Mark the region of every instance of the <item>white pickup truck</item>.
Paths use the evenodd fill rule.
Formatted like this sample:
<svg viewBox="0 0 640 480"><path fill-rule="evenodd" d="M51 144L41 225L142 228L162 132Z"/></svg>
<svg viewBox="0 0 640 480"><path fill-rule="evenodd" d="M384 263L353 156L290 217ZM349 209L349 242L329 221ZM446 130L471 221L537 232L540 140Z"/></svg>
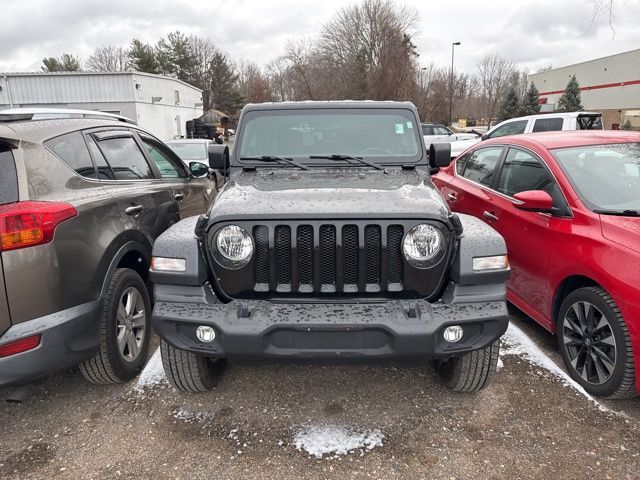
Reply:
<svg viewBox="0 0 640 480"><path fill-rule="evenodd" d="M456 157L470 146L475 144L482 140L504 136L531 133L553 131L584 130L603 130L602 118L602 114L597 112L557 112L533 115L515 118L504 121L496 125L480 137L473 139L461 139L451 143L451 154L452 158Z"/></svg>

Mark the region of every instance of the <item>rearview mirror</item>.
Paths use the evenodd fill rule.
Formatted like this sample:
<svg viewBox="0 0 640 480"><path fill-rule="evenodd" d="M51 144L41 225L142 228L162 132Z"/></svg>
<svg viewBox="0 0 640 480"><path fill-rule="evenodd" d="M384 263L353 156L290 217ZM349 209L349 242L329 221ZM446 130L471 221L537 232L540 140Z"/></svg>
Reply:
<svg viewBox="0 0 640 480"><path fill-rule="evenodd" d="M451 143L432 143L430 147L429 156L429 160L430 166L436 168L449 166L451 162Z"/></svg>
<svg viewBox="0 0 640 480"><path fill-rule="evenodd" d="M197 178L204 177L209 174L210 168L203 163L195 161L189 163L189 169L193 176Z"/></svg>
<svg viewBox="0 0 640 480"><path fill-rule="evenodd" d="M553 199L546 191L538 190L531 190L518 193L514 195L515 201L513 203L515 207L521 210L526 211L549 213L553 210Z"/></svg>
<svg viewBox="0 0 640 480"><path fill-rule="evenodd" d="M225 175L227 175L229 167L229 148L225 145L211 144L208 150L209 164L210 168L218 170Z"/></svg>

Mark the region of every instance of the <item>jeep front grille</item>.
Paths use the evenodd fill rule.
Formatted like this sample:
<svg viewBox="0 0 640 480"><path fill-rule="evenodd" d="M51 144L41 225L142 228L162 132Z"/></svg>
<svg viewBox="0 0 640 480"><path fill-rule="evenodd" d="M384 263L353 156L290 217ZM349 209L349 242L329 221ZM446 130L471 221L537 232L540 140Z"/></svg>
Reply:
<svg viewBox="0 0 640 480"><path fill-rule="evenodd" d="M253 262L255 290L259 292L344 293L402 291L404 263L401 246L405 226L397 224L355 224L346 222L333 224L261 225L252 227L255 244L255 257Z"/></svg>

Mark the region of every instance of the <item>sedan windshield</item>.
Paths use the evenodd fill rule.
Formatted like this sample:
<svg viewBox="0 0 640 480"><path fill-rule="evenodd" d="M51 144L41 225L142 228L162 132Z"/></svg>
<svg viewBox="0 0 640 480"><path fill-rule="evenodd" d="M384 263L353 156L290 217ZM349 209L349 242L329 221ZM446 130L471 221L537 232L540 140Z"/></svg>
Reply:
<svg viewBox="0 0 640 480"><path fill-rule="evenodd" d="M185 162L192 161L207 159L208 155L206 147L204 143L199 142L197 143L169 143L170 148Z"/></svg>
<svg viewBox="0 0 640 480"><path fill-rule="evenodd" d="M248 112L243 120L244 126L237 141L239 145L239 155L241 163L249 163L252 157L275 156L291 158L303 163L328 164L327 160L319 157L344 157L347 164L347 157L361 157L365 159L371 159L377 163L392 164L414 163L422 159L420 128L415 121L415 116L410 110L381 108L383 109L323 109L293 110L269 110Z"/></svg>
<svg viewBox="0 0 640 480"><path fill-rule="evenodd" d="M640 210L640 143L623 143L558 149L551 151L581 199L591 210L614 212L636 211Z"/></svg>

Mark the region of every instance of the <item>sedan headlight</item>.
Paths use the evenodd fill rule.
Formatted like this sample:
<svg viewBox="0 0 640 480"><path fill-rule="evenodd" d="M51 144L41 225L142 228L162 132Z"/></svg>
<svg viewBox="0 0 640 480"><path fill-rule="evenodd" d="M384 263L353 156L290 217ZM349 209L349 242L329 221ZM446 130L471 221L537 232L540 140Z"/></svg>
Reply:
<svg viewBox="0 0 640 480"><path fill-rule="evenodd" d="M216 235L216 249L219 254L216 259L224 266L228 268L240 268L248 263L253 253L254 247L252 238L244 228L236 225L229 225L220 229Z"/></svg>
<svg viewBox="0 0 640 480"><path fill-rule="evenodd" d="M406 234L403 244L403 252L408 263L417 268L427 268L433 266L442 258L445 248L445 241L442 232L438 229L430 225L425 224L421 224L414 227Z"/></svg>

